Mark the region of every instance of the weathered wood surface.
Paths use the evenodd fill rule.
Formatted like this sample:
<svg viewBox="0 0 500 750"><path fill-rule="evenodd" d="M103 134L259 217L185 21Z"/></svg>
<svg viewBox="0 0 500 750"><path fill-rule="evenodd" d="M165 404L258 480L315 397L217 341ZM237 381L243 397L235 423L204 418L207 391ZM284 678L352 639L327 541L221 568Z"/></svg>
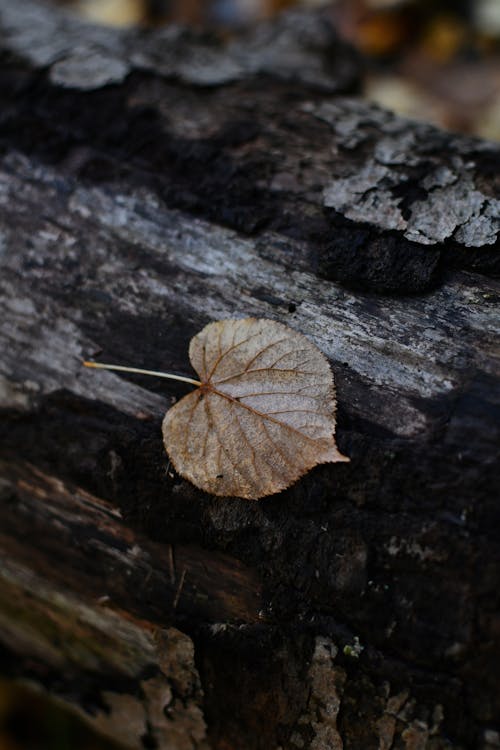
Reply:
<svg viewBox="0 0 500 750"><path fill-rule="evenodd" d="M2 413L0 631L4 673L33 680L132 747L199 748L419 748L492 748L500 746L498 484L499 415L498 147L402 120L352 97L360 81L355 57L337 41L322 16L291 16L226 44L178 30L126 33L93 28L38 2L3 0L0 9L0 243L1 253L0 390ZM257 503L205 496L173 473L163 452L160 425L164 410L186 390L178 384L83 370L81 360L89 357L188 374L187 348L190 337L210 319L250 315L276 318L310 336L331 360L339 390L338 443L352 463L318 468L288 491Z"/></svg>

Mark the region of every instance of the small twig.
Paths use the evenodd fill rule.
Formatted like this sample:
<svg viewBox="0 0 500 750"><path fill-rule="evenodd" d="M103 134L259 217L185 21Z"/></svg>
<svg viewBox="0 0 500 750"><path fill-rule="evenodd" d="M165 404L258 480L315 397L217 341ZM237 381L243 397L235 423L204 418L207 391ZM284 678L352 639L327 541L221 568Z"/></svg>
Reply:
<svg viewBox="0 0 500 750"><path fill-rule="evenodd" d="M183 588L184 582L186 576L187 570L185 567L182 572L180 580L179 585L176 592L173 603L173 609L176 609L181 593Z"/></svg>
<svg viewBox="0 0 500 750"><path fill-rule="evenodd" d="M153 573L153 567L151 566L149 566L149 568L148 572L144 581L144 586L147 585Z"/></svg>
<svg viewBox="0 0 500 750"><path fill-rule="evenodd" d="M175 565L173 548L172 544L169 544L169 562L170 580L172 584L172 586L175 582L176 577L175 572Z"/></svg>

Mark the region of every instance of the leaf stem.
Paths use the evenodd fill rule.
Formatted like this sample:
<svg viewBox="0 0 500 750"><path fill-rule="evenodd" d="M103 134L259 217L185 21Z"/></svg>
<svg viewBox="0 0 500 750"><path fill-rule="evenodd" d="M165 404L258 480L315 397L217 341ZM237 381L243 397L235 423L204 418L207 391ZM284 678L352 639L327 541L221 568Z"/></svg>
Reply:
<svg viewBox="0 0 500 750"><path fill-rule="evenodd" d="M203 384L200 381L186 377L158 371L153 371L137 368L87 361L83 361L83 366L91 368L110 370L133 373L147 375L179 381L191 384L199 387Z"/></svg>

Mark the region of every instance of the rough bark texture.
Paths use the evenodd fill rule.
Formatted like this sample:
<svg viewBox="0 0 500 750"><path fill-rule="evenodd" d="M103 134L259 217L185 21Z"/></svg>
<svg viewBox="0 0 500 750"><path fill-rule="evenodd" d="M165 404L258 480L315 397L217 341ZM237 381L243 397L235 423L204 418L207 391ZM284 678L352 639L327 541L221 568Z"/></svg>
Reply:
<svg viewBox="0 0 500 750"><path fill-rule="evenodd" d="M321 17L292 15L224 44L180 30L126 33L94 28L45 5L24 0L3 0L0 9L0 132L1 373L0 638L4 673L34 681L129 747L350 750L500 748L498 481L500 394L498 327L499 148L395 117L353 97L360 80L357 62ZM352 463L319 467L288 491L257 503L206 496L175 474L163 452L160 425L164 412L186 387L143 378L85 371L80 360L101 354L103 360L188 374L188 339L211 319L251 315L280 319L310 337L331 360L338 386L338 444Z"/></svg>

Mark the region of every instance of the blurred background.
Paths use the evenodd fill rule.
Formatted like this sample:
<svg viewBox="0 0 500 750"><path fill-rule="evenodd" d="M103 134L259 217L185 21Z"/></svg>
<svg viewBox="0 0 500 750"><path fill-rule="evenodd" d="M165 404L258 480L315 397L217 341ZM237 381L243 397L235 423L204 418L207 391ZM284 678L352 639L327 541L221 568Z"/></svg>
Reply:
<svg viewBox="0 0 500 750"><path fill-rule="evenodd" d="M294 6L325 7L331 15L341 36L351 42L364 56L366 64L365 97L407 116L425 120L454 131L476 135L492 140L500 141L500 0L58 0L89 20L118 26L157 25L179 22L220 30L227 34L243 25L269 18L283 10Z"/></svg>
<svg viewBox="0 0 500 750"><path fill-rule="evenodd" d="M213 29L229 36L242 26L266 19L291 6L325 7L331 15L341 37L351 42L364 57L366 70L364 97L399 113L430 122L450 130L500 141L500 0L328 0L177 0L57 0L85 18L94 22L122 27L135 26L156 26L176 22ZM96 736L71 713L32 689L0 680L0 750L109 750L115 746Z"/></svg>

